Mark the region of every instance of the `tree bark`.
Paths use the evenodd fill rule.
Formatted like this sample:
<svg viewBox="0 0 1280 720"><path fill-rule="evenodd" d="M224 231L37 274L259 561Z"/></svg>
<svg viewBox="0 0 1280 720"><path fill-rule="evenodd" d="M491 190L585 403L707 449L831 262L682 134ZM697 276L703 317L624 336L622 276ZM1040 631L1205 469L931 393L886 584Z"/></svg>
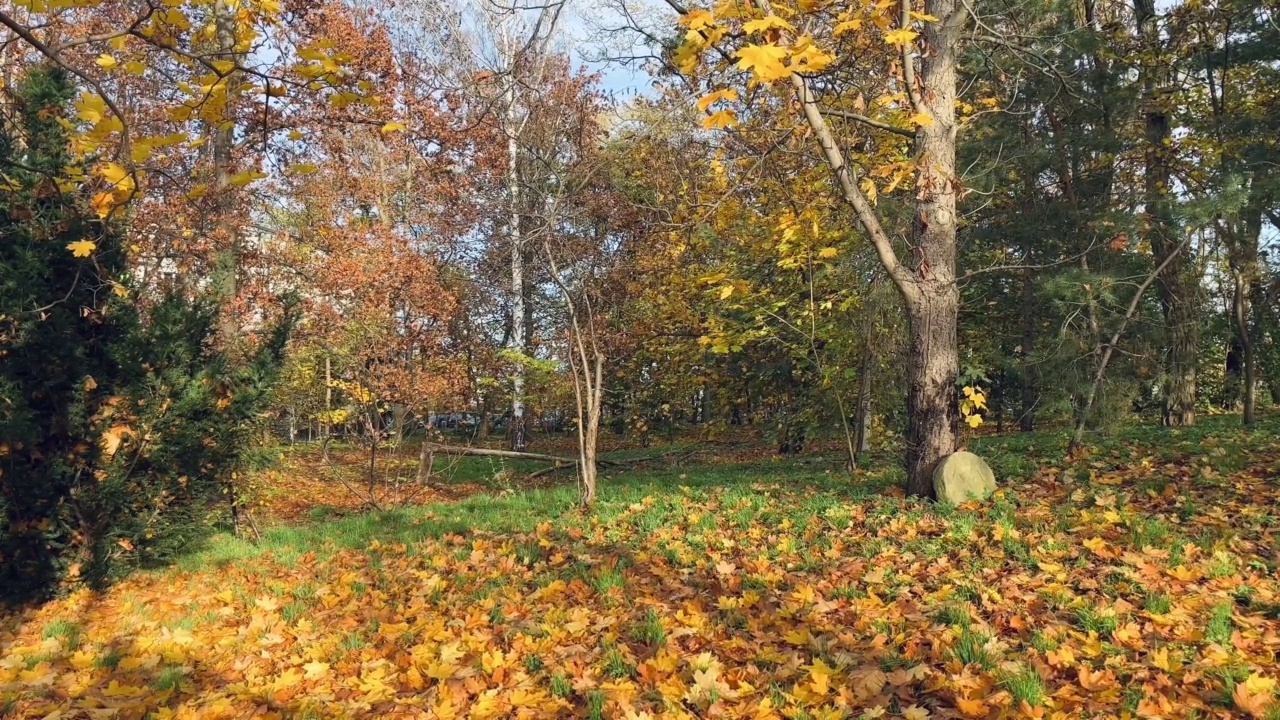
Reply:
<svg viewBox="0 0 1280 720"><path fill-rule="evenodd" d="M1247 426L1254 424L1256 400L1256 370L1253 344L1249 324L1248 297L1250 282L1244 263L1232 262L1234 283L1232 303L1232 311L1234 330L1242 351L1243 389L1243 400L1242 423Z"/></svg>
<svg viewBox="0 0 1280 720"><path fill-rule="evenodd" d="M521 226L521 181L519 173L519 148L515 102L514 80L508 78L507 145L508 153L506 175L509 207L508 230L510 238L512 299L512 336L515 347L521 357L517 359L512 371L512 386L511 425L509 429L510 445L513 450L522 450L525 443L525 407L524 403L525 381L525 369L523 357L527 350L525 322L526 312L524 250L524 245Z"/></svg>
<svg viewBox="0 0 1280 720"><path fill-rule="evenodd" d="M924 46L927 50L920 62L920 89L913 88L912 57L903 58L908 93L917 110L926 113L932 120L918 129L916 139L916 198L912 237L918 256L915 271L916 294L907 297L910 340L907 407L909 420L906 451L907 493L933 497L932 473L940 461L955 451L958 445L959 421L957 382L959 369L957 332L959 293L955 280L956 250L956 203L959 181L955 173L956 137L955 103L957 83L956 56L959 28L954 21L958 10L956 0L927 0L926 13L946 21L925 23ZM902 25L909 23L909 2L903 2Z"/></svg>
<svg viewBox="0 0 1280 720"><path fill-rule="evenodd" d="M956 383L958 375L957 316L958 294L953 283L949 289L939 289L934 295L927 295L922 307L909 308L910 340L907 374L908 383L907 400L908 426L906 455L907 489L909 494L932 497L933 493L932 475L939 461L954 452L958 444L959 418Z"/></svg>
<svg viewBox="0 0 1280 720"><path fill-rule="evenodd" d="M869 424L871 416L872 392L872 380L871 375L872 357L869 352L864 355L860 370L859 391L855 413L855 424L856 430L855 447L858 454L869 452L870 448L869 437Z"/></svg>
<svg viewBox="0 0 1280 720"><path fill-rule="evenodd" d="M419 485L425 485L430 482L434 461L434 450L432 444L424 440L420 449L418 466L415 478L415 483Z"/></svg>
<svg viewBox="0 0 1280 720"><path fill-rule="evenodd" d="M216 219L218 240L226 245L219 264L219 279L223 305L219 331L223 348L233 348L240 343L240 326L235 310L235 302L238 296L238 278L241 248L231 181L235 125L232 114L239 73L233 69L224 80L226 86L225 115L214 129L213 146L213 166L218 218ZM218 47L218 60L239 63L240 57L236 50L235 30L236 10L230 0L217 0L214 5L214 23L215 37Z"/></svg>

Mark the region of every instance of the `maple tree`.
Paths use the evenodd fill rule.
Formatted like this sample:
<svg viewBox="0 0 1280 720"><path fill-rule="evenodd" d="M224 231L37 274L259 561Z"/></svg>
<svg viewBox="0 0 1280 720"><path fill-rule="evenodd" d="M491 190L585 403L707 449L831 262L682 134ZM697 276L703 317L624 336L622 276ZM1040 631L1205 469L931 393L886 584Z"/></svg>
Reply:
<svg viewBox="0 0 1280 720"><path fill-rule="evenodd" d="M958 302L955 274L958 180L955 174L957 56L969 10L964 6L946 0L926 3L922 12L913 11L910 2L897 6L887 2L860 9L840 10L819 5L800 9L806 20L799 25L776 14L767 1L748 8L725 2L708 9L677 7L687 33L673 60L680 72L733 76L733 70L747 72L751 84L767 85L786 80L787 89L759 97L795 110L796 120L818 144L832 183L831 192L848 204L872 244L885 272L901 294L908 319L907 450L908 486L913 493L932 494L931 474L938 461L956 449L959 417L956 385L959 369L956 323ZM856 133L865 133L900 147L907 174L914 173L915 217L911 225L912 262L904 265L874 205L875 180L857 177L838 134L849 119ZM875 111L890 121L854 111L867 103L857 84L864 79L885 96ZM826 113L817 95L830 89L839 94ZM709 116L707 126L728 124L729 115ZM720 92L727 80L713 80L712 92ZM840 62L839 57L860 58L864 63ZM910 149L901 146L903 136L911 139ZM720 41L728 36L736 39L727 47ZM875 77L893 78L889 87Z"/></svg>

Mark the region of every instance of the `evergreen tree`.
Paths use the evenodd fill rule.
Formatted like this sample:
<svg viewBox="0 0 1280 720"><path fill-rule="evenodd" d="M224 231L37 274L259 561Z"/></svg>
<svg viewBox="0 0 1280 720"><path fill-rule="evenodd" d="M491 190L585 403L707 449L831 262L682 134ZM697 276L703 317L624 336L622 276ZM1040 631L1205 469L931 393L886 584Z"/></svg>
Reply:
<svg viewBox="0 0 1280 720"><path fill-rule="evenodd" d="M120 231L91 212L84 183L68 178L85 177L68 151L65 109L75 89L62 69L45 67L31 70L19 86L13 121L0 136L5 188L0 193L0 481L0 595L11 601L35 600L79 579L100 586L125 568L164 556L235 504L231 478L245 448L250 424L259 414L278 369L292 314L275 327L255 355L234 364L213 348L215 305L169 295L143 313L128 295L128 263Z"/></svg>

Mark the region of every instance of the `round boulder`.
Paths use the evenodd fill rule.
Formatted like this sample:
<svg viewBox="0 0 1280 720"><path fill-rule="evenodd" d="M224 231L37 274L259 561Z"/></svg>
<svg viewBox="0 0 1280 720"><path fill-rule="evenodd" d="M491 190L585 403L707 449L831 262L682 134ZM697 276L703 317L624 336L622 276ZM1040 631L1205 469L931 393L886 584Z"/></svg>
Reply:
<svg viewBox="0 0 1280 720"><path fill-rule="evenodd" d="M940 501L958 505L969 500L987 500L996 489L995 476L988 464L981 457L966 451L960 451L952 454L941 461L937 466L933 475L933 481L936 497Z"/></svg>

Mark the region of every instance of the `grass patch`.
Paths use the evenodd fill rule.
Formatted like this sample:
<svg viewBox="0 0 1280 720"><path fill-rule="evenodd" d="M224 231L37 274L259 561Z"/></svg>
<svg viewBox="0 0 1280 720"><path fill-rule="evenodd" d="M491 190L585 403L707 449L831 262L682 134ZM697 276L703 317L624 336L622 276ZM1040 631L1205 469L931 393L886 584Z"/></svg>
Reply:
<svg viewBox="0 0 1280 720"><path fill-rule="evenodd" d="M69 651L74 650L79 646L82 631L79 625L73 622L61 619L56 619L44 625L40 634L42 639L51 639L56 638L60 640L64 649Z"/></svg>
<svg viewBox="0 0 1280 720"><path fill-rule="evenodd" d="M974 664L985 670L991 670L994 666L995 660L987 649L991 639L989 635L966 628L960 632L950 650L951 656L965 665Z"/></svg>
<svg viewBox="0 0 1280 720"><path fill-rule="evenodd" d="M151 685L158 691L163 692L169 692L178 690L185 678L185 672L182 667L174 666L165 666L160 671Z"/></svg>
<svg viewBox="0 0 1280 720"><path fill-rule="evenodd" d="M1205 639L1225 647L1230 646L1233 629L1233 625L1231 617L1233 609L1230 603L1221 603L1212 607L1209 618L1205 626Z"/></svg>
<svg viewBox="0 0 1280 720"><path fill-rule="evenodd" d="M1034 668L1023 666L1016 670L1000 672L998 676L998 680L1001 687L1009 692L1016 704L1024 702L1034 708L1043 705L1046 697L1045 687L1041 678Z"/></svg>
<svg viewBox="0 0 1280 720"><path fill-rule="evenodd" d="M656 647L662 645L666 637L666 631L662 624L661 619L655 609L651 607L646 609L643 620L632 628L631 633L632 638L639 642Z"/></svg>

